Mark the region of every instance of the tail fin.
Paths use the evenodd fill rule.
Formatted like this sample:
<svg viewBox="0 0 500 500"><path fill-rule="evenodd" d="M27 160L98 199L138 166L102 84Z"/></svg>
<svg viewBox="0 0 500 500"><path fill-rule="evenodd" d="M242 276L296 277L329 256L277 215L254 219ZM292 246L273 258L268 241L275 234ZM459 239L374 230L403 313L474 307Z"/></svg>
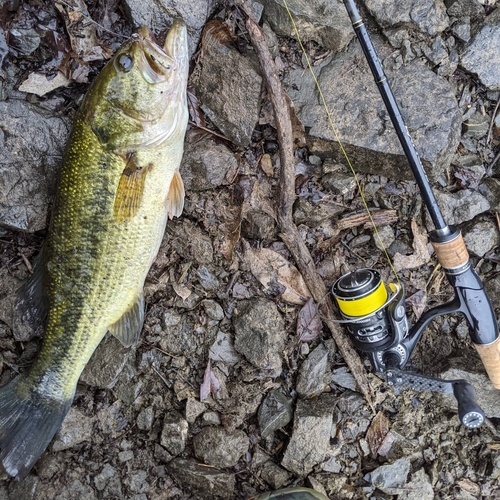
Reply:
<svg viewBox="0 0 500 500"><path fill-rule="evenodd" d="M42 397L34 391L18 391L19 382L22 382L23 375L20 375L5 386L0 389L0 459L7 473L20 481L25 477L46 448L59 428L71 405L72 400L60 402Z"/></svg>

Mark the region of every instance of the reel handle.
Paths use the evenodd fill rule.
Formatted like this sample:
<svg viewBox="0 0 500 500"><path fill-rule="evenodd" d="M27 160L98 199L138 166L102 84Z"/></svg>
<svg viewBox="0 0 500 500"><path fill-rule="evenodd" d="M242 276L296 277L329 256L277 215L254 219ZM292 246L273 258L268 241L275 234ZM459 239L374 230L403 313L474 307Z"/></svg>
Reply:
<svg viewBox="0 0 500 500"><path fill-rule="evenodd" d="M479 427L484 422L485 416L483 411L476 402L475 393L473 386L464 380L460 380L453 383L453 392L458 404L458 413L460 420L465 427L472 428Z"/></svg>

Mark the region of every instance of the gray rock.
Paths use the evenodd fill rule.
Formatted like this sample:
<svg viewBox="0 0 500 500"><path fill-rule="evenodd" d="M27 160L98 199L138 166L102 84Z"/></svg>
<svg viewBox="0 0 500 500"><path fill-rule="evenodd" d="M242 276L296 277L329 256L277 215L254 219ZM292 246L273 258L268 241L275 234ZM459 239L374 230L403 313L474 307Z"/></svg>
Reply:
<svg viewBox="0 0 500 500"><path fill-rule="evenodd" d="M196 273L199 280L201 286L206 290L211 291L216 290L219 286L219 281L206 267L202 265L198 269Z"/></svg>
<svg viewBox="0 0 500 500"><path fill-rule="evenodd" d="M346 151L358 171L374 173L395 179L412 179L411 170L405 167L407 162L359 44L353 42L347 50L329 59L318 70L318 80L325 96L334 123ZM448 166L459 142L462 117L455 98L454 91L449 82L415 59L395 72L388 70L386 72L415 146L431 179L436 180ZM321 156L332 156L336 162L345 161L333 133L330 128L324 108L320 103L310 74L299 69L291 72L285 82L287 90L295 105L300 119L306 129L310 127L308 142L311 150ZM376 37L372 37L382 58L388 48Z"/></svg>
<svg viewBox="0 0 500 500"><path fill-rule="evenodd" d="M193 438L193 445L195 456L207 464L222 468L235 466L238 462L241 456L248 451L250 442L247 436L243 431L239 430L230 433L221 427L210 426L205 428Z"/></svg>
<svg viewBox="0 0 500 500"><path fill-rule="evenodd" d="M489 124L490 120L489 116L478 113L474 113L471 117L464 122L463 127L464 131L464 135L474 138L479 139L487 135L489 128Z"/></svg>
<svg viewBox="0 0 500 500"><path fill-rule="evenodd" d="M56 116L45 110L27 102L15 99L0 103L0 142L3 146L0 161L0 224L24 231L32 232L44 229L47 225L48 206L54 194L57 172L61 161L63 150L69 131L68 121Z"/></svg>
<svg viewBox="0 0 500 500"><path fill-rule="evenodd" d="M203 415L203 420L204 424L213 425L221 425L221 419L219 413L213 411L211 412L205 412Z"/></svg>
<svg viewBox="0 0 500 500"><path fill-rule="evenodd" d="M405 483L410 470L411 465L409 460L405 458L401 458L389 465L383 465L371 472L370 479L371 485L385 493L393 495L396 494L400 494L403 490L401 489Z"/></svg>
<svg viewBox="0 0 500 500"><path fill-rule="evenodd" d="M267 461L263 466L260 474L261 478L268 483L273 490L279 489L280 488L291 479L291 475L288 471L271 461Z"/></svg>
<svg viewBox="0 0 500 500"><path fill-rule="evenodd" d="M150 488L149 484L147 480L149 476L148 472L144 470L135 470L128 475L129 487L132 492L137 493L147 493ZM145 496L145 500L148 498Z"/></svg>
<svg viewBox="0 0 500 500"><path fill-rule="evenodd" d="M260 240L265 242L274 241L278 233L277 223L273 217L260 210L250 209L245 215L241 227L241 232L243 237L250 239Z"/></svg>
<svg viewBox="0 0 500 500"><path fill-rule="evenodd" d="M202 109L209 118L229 140L238 145L245 147L250 143L253 130L258 122L260 109L260 99L262 83L258 61L253 53L249 53L246 57L241 54L230 44L225 45L214 38L205 44L197 69L193 78L193 84Z"/></svg>
<svg viewBox="0 0 500 500"><path fill-rule="evenodd" d="M266 396L261 405L258 412L259 425L261 436L264 438L270 436L275 431L283 427L289 423L293 417L292 400L291 398L287 397L279 390L271 390Z"/></svg>
<svg viewBox="0 0 500 500"><path fill-rule="evenodd" d="M215 321L220 321L225 318L224 312L222 308L216 301L209 299L202 301L201 305L204 307L206 313L209 318Z"/></svg>
<svg viewBox="0 0 500 500"><path fill-rule="evenodd" d="M445 0L448 15L458 18L474 18L479 16L484 13L484 9L478 1L474 0Z"/></svg>
<svg viewBox="0 0 500 500"><path fill-rule="evenodd" d="M154 410L152 405L141 410L137 418L136 422L139 429L149 431L147 430L151 430L153 424L154 418Z"/></svg>
<svg viewBox="0 0 500 500"><path fill-rule="evenodd" d="M179 221L172 220L167 224L166 233L172 237L171 243L173 250L187 260L195 261L201 264L209 264L213 262L213 250L212 241L203 230L187 219Z"/></svg>
<svg viewBox="0 0 500 500"><path fill-rule="evenodd" d="M331 379L333 383L339 386L355 391L357 386L356 381L353 375L349 372L347 367L341 367L333 370Z"/></svg>
<svg viewBox="0 0 500 500"><path fill-rule="evenodd" d="M295 412L293 433L282 460L281 465L296 475L305 476L310 473L314 466L322 462L325 458L329 445L332 426L332 420L336 399L332 394L323 394L311 400L299 400Z"/></svg>
<svg viewBox="0 0 500 500"><path fill-rule="evenodd" d="M160 345L163 350L176 356L184 356L193 354L197 347L197 340L195 335L193 335L193 331L195 328L193 319L188 313L181 316L174 313L174 317L177 316L180 318L180 322L175 325L166 325L165 330L160 341Z"/></svg>
<svg viewBox="0 0 500 500"><path fill-rule="evenodd" d="M398 495L398 500L434 500L434 491L428 475L426 474L424 469L420 469L411 475L411 480L405 486L403 491Z"/></svg>
<svg viewBox="0 0 500 500"><path fill-rule="evenodd" d="M40 36L35 29L31 28L27 29L13 27L13 28L9 30L9 44L15 51L24 56L32 54L39 46L41 41L41 37Z"/></svg>
<svg viewBox="0 0 500 500"><path fill-rule="evenodd" d="M454 225L458 225L464 222L471 220L476 216L490 209L490 205L485 197L476 191L468 190L462 190L455 193L451 193L435 190L434 193L443 215L444 219L449 224Z"/></svg>
<svg viewBox="0 0 500 500"><path fill-rule="evenodd" d="M356 181L352 174L346 173L339 171L334 172L329 172L322 176L321 180L321 184L328 189L329 189L335 194L340 194L344 196L352 193L356 188Z"/></svg>
<svg viewBox="0 0 500 500"><path fill-rule="evenodd" d="M235 332L235 340L234 344L236 351L244 355L246 359L256 367L267 370L277 375L281 372L282 361L281 354L284 348L286 333L283 319L276 306L272 301L260 298L243 301L238 304L232 319Z"/></svg>
<svg viewBox="0 0 500 500"><path fill-rule="evenodd" d="M187 423L191 423L195 422L196 418L204 412L206 408L204 403L202 403L197 400L193 398L188 398L186 404L186 412L185 412Z"/></svg>
<svg viewBox="0 0 500 500"><path fill-rule="evenodd" d="M208 138L192 143L186 143L182 162L180 167L180 171L186 190L202 191L216 188L229 183L225 178L227 173L234 170L238 167L238 163L234 155L227 147Z"/></svg>
<svg viewBox="0 0 500 500"><path fill-rule="evenodd" d="M181 488L184 488L196 495L196 498L204 499L221 498L233 498L235 483L235 475L231 473L224 473L212 468L205 467L200 465L194 460L188 460L177 458L166 465L167 471Z"/></svg>
<svg viewBox="0 0 500 500"><path fill-rule="evenodd" d="M394 1L382 0L367 0L365 4L369 11L375 18L381 27L385 28L404 24L423 33L427 34L433 37L444 31L449 25L449 20L443 0L398 0Z"/></svg>
<svg viewBox="0 0 500 500"><path fill-rule="evenodd" d="M169 453L175 456L183 452L186 444L188 428L188 423L181 415L176 412L170 412L165 417L160 442L163 447L167 449Z"/></svg>
<svg viewBox="0 0 500 500"><path fill-rule="evenodd" d="M109 464L105 464L100 473L94 477L94 482L95 486L98 491L103 491L108 483L109 480L116 475L116 469Z"/></svg>
<svg viewBox="0 0 500 500"><path fill-rule="evenodd" d="M123 451L118 453L118 460L123 463L133 459L134 457L134 452L131 450L125 450Z"/></svg>
<svg viewBox="0 0 500 500"><path fill-rule="evenodd" d="M216 2L213 0L201 0L195 3L189 2L174 2L167 0L125 0L124 4L125 12L135 27L148 26L155 34L164 36L175 18L181 17L185 22L188 28L189 37L188 40L191 54L195 51L203 27L212 12Z"/></svg>
<svg viewBox="0 0 500 500"><path fill-rule="evenodd" d="M298 379L296 387L297 393L302 397L310 397L318 395L323 392L327 384L325 384L325 376L331 378L327 375L328 363L328 358L329 352L325 345L319 344L309 355L307 359L302 364L299 370Z"/></svg>
<svg viewBox="0 0 500 500"><path fill-rule="evenodd" d="M500 418L500 399L498 396L498 390L493 387L486 374L482 373L474 373L471 371L453 367L440 374L440 378L453 380L456 379L465 379L474 387L476 394L476 399L478 404L483 410L487 417ZM453 395L443 395L443 398L450 408L457 408L457 403ZM479 359L477 368L482 369Z"/></svg>
<svg viewBox="0 0 500 500"><path fill-rule="evenodd" d="M500 243L499 232L497 223L489 220L475 223L468 229L463 231L463 235L465 243L469 252L480 257L482 257Z"/></svg>
<svg viewBox="0 0 500 500"><path fill-rule="evenodd" d="M471 37L471 31L470 22L467 18L466 20L457 22L453 24L452 28L452 32L454 36L463 42L468 42Z"/></svg>
<svg viewBox="0 0 500 500"><path fill-rule="evenodd" d="M486 199L490 206L492 210L496 211L500 211L500 179L491 177L484 179L479 187L479 191Z"/></svg>
<svg viewBox="0 0 500 500"><path fill-rule="evenodd" d="M41 479L34 475L30 475L20 482L13 482L8 495L6 491L3 497L3 492L0 488L0 498L8 500L31 500L37 498L36 493L37 488Z"/></svg>
<svg viewBox="0 0 500 500"><path fill-rule="evenodd" d="M319 0L310 0L306 2L298 0L289 0L287 3L292 14L303 42L313 40L326 48L336 51L341 51L350 41L354 35L351 24L343 3L338 0L333 1ZM283 3L279 0L260 0L264 7L264 17L276 34L283 36L295 37L295 31Z"/></svg>
<svg viewBox="0 0 500 500"><path fill-rule="evenodd" d="M395 233L393 227L389 225L385 225L377 228L377 234L373 234L373 239L375 246L381 250L383 250L390 247L395 240Z"/></svg>
<svg viewBox="0 0 500 500"><path fill-rule="evenodd" d="M134 356L135 350L133 349L124 347L115 337L108 333L99 345L84 369L80 378L80 381L88 385L105 389L110 389L114 387L118 380L119 376L127 362Z"/></svg>
<svg viewBox="0 0 500 500"><path fill-rule="evenodd" d="M233 341L230 335L221 331L218 331L216 340L209 350L209 358L215 361L221 361L230 365L233 365L238 362L241 358L236 351L233 344Z"/></svg>
<svg viewBox="0 0 500 500"><path fill-rule="evenodd" d="M500 90L500 67L494 62L500 50L500 20L498 15L492 14L486 24L473 39L466 49L461 58L461 65L468 71L477 74L482 83L491 90Z"/></svg>
<svg viewBox="0 0 500 500"><path fill-rule="evenodd" d="M88 417L75 407L71 407L62 424L56 436L52 447L54 451L59 451L71 448L80 443L91 439L94 421L93 418Z"/></svg>

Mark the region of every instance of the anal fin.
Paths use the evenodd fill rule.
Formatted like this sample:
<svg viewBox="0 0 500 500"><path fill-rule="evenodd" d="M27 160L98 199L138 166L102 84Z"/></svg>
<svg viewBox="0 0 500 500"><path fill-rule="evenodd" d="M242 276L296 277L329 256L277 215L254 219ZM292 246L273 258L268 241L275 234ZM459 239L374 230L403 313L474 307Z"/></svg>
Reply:
<svg viewBox="0 0 500 500"><path fill-rule="evenodd" d="M130 347L137 344L142 328L144 320L144 316L145 302L143 292L131 308L124 313L120 319L108 328L111 333L126 347Z"/></svg>
<svg viewBox="0 0 500 500"><path fill-rule="evenodd" d="M184 185L182 178L180 174L179 170L176 170L172 179L167 197L165 203L166 208L169 219L172 219L174 217L179 217L182 213L184 205L185 192Z"/></svg>
<svg viewBox="0 0 500 500"><path fill-rule="evenodd" d="M32 273L20 287L15 294L17 295L15 306L16 310L20 312L23 320L26 321L34 327L38 327L42 325L48 313L49 305L44 289L45 287L46 276L44 252L44 246L34 260Z"/></svg>

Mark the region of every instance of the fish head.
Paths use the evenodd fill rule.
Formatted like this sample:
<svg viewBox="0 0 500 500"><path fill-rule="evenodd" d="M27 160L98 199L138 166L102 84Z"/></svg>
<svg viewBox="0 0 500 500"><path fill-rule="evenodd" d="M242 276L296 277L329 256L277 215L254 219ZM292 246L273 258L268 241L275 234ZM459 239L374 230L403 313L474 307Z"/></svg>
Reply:
<svg viewBox="0 0 500 500"><path fill-rule="evenodd" d="M158 44L153 35L147 28L143 27L124 44L100 73L87 95L84 103L85 117L91 126L107 145L119 148L122 138L129 143L148 144L164 140L177 128L187 127L187 107L186 92L189 64L188 39L186 26L182 20L176 19L169 31L163 48Z"/></svg>

